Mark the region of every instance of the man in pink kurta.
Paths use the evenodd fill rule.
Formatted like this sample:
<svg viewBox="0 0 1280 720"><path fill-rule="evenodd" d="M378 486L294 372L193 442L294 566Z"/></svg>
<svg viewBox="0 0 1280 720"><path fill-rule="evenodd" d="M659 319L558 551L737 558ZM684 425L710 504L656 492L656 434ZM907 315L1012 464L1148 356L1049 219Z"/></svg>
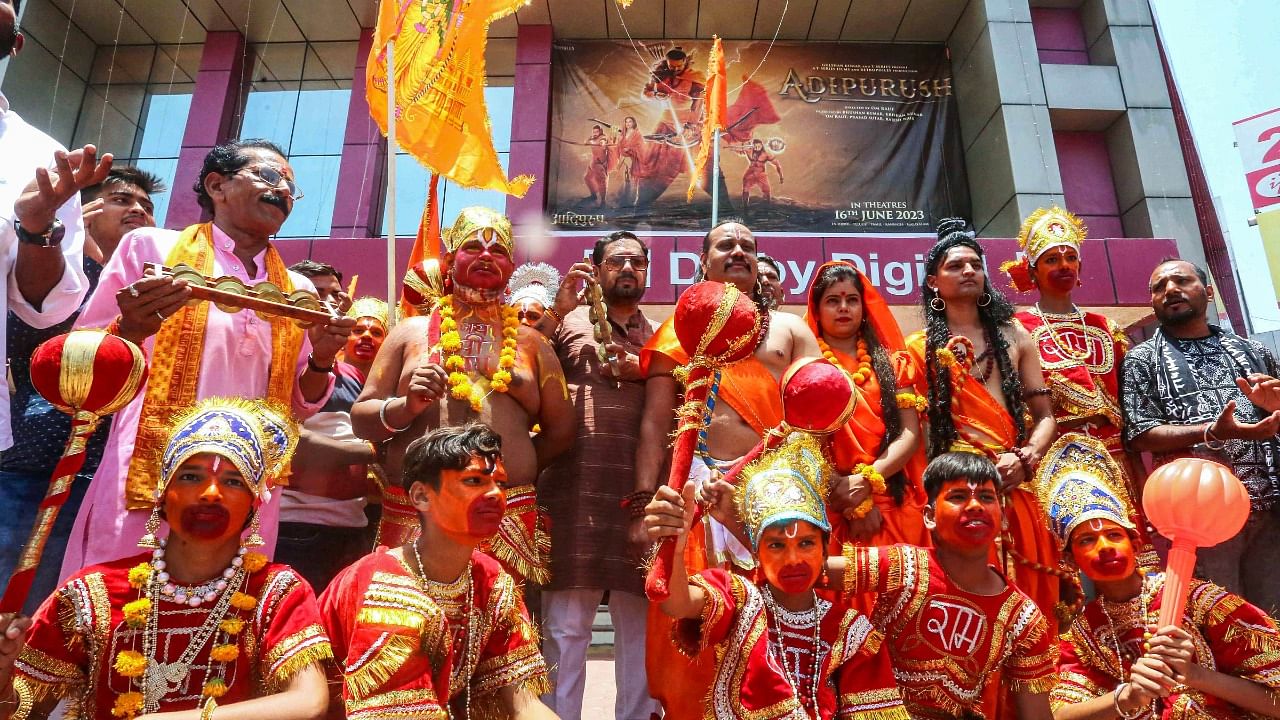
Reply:
<svg viewBox="0 0 1280 720"><path fill-rule="evenodd" d="M145 387L138 397L115 416L101 464L94 476L74 526L63 561L61 576L63 580L83 567L133 553L149 516L146 510L127 510L126 483L146 393ZM273 350L271 324L250 311L227 313L210 304L205 325L196 394L196 400L212 396L267 397L269 372ZM76 328L105 328L122 316L118 291L127 291L144 276L145 263L164 264L181 237L177 231L146 227L128 233L102 273L99 286L79 317ZM267 248L252 258L255 270L252 274L235 251L236 242L224 231L216 212L211 234L214 277L233 276L250 286L267 280ZM300 382L314 354L311 338L305 335L297 357L290 409L299 421L317 412L332 391L335 377L330 373L322 394L311 402L304 397ZM261 531L267 555L273 552L279 511L279 493L262 506ZM155 332L141 344L154 370L172 359L154 357ZM314 285L304 276L289 271L289 277L295 288L314 292ZM246 172L223 172L224 180L250 174ZM320 348L315 348L315 359L321 356ZM278 182L273 192L284 188ZM254 189L261 190L260 178Z"/></svg>

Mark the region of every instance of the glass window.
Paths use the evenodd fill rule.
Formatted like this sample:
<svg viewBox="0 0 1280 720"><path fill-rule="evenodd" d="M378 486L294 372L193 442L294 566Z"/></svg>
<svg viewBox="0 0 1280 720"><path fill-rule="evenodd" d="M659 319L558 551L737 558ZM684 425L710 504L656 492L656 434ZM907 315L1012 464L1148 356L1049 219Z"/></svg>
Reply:
<svg viewBox="0 0 1280 720"><path fill-rule="evenodd" d="M278 237L326 237L331 228L351 91L351 82L356 56L356 44L349 42L324 43L281 43L253 46L256 80L249 85L240 131L240 138L265 138L279 145L287 154L304 197L295 203L292 213L279 232Z"/></svg>
<svg viewBox="0 0 1280 720"><path fill-rule="evenodd" d="M192 102L195 75L201 54L201 45L139 45L99 48L77 122L73 142L77 146L92 142L102 150L113 152L116 166L133 165L157 175L170 189L152 197L157 224L164 225L170 196L175 192L190 192L172 187Z"/></svg>
<svg viewBox="0 0 1280 720"><path fill-rule="evenodd" d="M396 157L397 182L396 235L400 237L416 235L427 200L430 173L412 157L402 151ZM495 145L504 173L508 170L514 88L509 86L491 86L485 87L485 96ZM500 192L465 188L443 179L440 183L441 203L441 225L447 228L463 208L474 205L482 205L505 212L507 195ZM385 234L389 208L385 208L381 232ZM489 82L503 82L502 78L491 78Z"/></svg>

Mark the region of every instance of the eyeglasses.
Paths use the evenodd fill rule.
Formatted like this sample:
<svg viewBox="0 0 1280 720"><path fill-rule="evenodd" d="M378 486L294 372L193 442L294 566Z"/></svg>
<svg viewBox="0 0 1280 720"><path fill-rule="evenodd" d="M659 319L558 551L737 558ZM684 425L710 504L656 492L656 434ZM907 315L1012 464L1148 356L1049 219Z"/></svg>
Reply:
<svg viewBox="0 0 1280 720"><path fill-rule="evenodd" d="M295 201L305 197L295 182L286 176L279 170L273 167L265 166L249 167L243 168L236 173L247 172L271 187L278 187L283 180L291 196Z"/></svg>
<svg viewBox="0 0 1280 720"><path fill-rule="evenodd" d="M649 260L642 256L613 256L603 260L601 264L603 268L613 271L621 270L628 262L635 271L646 271L649 265Z"/></svg>

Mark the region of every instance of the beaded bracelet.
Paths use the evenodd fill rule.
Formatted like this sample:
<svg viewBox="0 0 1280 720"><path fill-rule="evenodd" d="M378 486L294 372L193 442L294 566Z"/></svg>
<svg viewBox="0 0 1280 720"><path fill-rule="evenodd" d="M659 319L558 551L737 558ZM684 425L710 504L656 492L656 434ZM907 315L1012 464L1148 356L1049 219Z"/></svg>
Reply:
<svg viewBox="0 0 1280 720"><path fill-rule="evenodd" d="M626 496L619 502L619 506L625 509L628 509L632 518L643 517L645 513L645 509L647 505L652 499L654 495L654 491L638 490Z"/></svg>

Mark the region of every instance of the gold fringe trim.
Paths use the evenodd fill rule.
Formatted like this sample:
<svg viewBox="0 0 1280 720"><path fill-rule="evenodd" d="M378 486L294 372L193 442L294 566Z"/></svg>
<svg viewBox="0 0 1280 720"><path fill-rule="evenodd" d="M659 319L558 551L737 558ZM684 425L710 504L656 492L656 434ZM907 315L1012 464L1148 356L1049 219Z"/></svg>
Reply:
<svg viewBox="0 0 1280 720"><path fill-rule="evenodd" d="M837 715L837 720L911 720L911 717L904 706L899 705L894 707L852 712L852 713L843 712Z"/></svg>
<svg viewBox="0 0 1280 720"><path fill-rule="evenodd" d="M517 526L518 540L522 543L528 542L528 547L524 553L508 539L501 530L489 540L489 553L505 565L515 570L522 579L540 585L544 585L550 582L549 559L551 548L551 539L545 528L545 512L540 506L532 511L537 513L531 539L519 517L509 516L512 524ZM525 554L537 559L531 562Z"/></svg>
<svg viewBox="0 0 1280 720"><path fill-rule="evenodd" d="M407 628L418 632L422 631L425 625L425 618L418 612L394 608L376 607L362 607L358 614L357 619L357 624L390 626Z"/></svg>
<svg viewBox="0 0 1280 720"><path fill-rule="evenodd" d="M418 649L419 644L417 639L400 635L390 635L378 650L376 656L354 670L345 672L345 685L351 697L356 700L362 700L369 697L378 690L393 676Z"/></svg>
<svg viewBox="0 0 1280 720"><path fill-rule="evenodd" d="M1012 692L1024 692L1032 694L1037 694L1048 693L1052 691L1058 682L1056 674L1040 678L1029 680L1020 680L1008 679L1008 686Z"/></svg>
<svg viewBox="0 0 1280 720"><path fill-rule="evenodd" d="M474 720L509 720L509 715L506 711L497 692L493 692L472 699L470 718ZM554 688L546 673L540 673L535 676L527 679L517 684L516 689L517 694L522 691L528 691L535 697L540 697L551 693Z"/></svg>
<svg viewBox="0 0 1280 720"><path fill-rule="evenodd" d="M332 649L328 642L323 642L299 651L286 660L277 668L272 677L268 688L274 692L282 691L287 684L299 671L313 664L321 665L322 672L324 664L334 659Z"/></svg>
<svg viewBox="0 0 1280 720"><path fill-rule="evenodd" d="M1261 628L1254 628L1246 626L1238 622L1234 622L1224 635L1224 642L1233 643L1243 638L1248 648L1252 651L1257 652L1280 653L1280 636L1273 631L1264 633Z"/></svg>

